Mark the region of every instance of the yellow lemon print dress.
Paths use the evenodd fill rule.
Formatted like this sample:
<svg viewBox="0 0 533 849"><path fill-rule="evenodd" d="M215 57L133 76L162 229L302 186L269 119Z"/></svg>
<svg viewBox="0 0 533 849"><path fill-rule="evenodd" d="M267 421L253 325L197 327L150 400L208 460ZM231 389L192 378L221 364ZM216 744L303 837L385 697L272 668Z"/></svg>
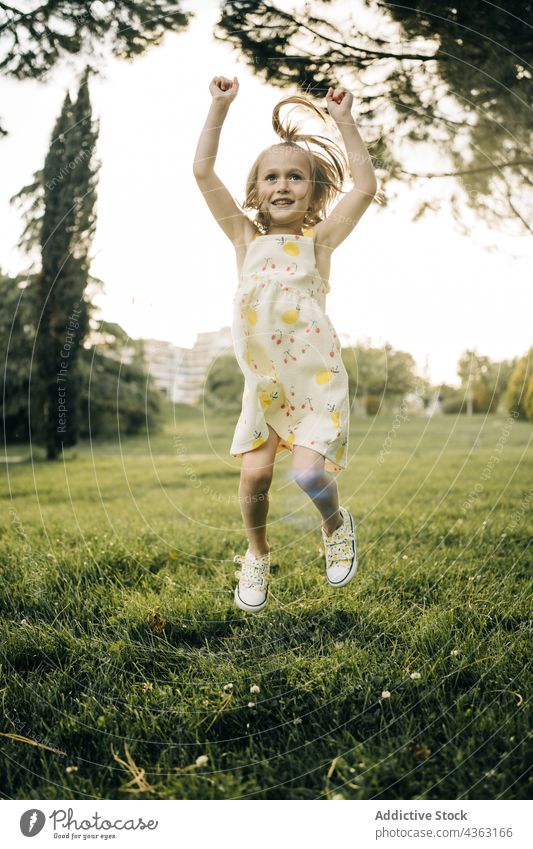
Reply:
<svg viewBox="0 0 533 849"><path fill-rule="evenodd" d="M276 453L300 445L314 450L325 456L325 469L331 472L341 472L347 465L349 422L348 376L341 358L341 346L332 324L325 312L325 300L329 287L318 274L313 236L311 228L301 236L290 234L256 235L248 247L234 300L232 332L235 354L245 379L241 413L236 426L230 451L231 456L241 458L243 453L256 449L268 439L268 423L280 437Z"/></svg>

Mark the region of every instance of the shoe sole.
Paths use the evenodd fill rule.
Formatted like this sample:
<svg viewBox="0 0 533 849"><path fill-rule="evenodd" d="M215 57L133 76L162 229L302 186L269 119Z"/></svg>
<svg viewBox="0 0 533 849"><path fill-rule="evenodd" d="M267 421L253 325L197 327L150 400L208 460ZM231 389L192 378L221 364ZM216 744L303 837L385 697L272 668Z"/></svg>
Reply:
<svg viewBox="0 0 533 849"><path fill-rule="evenodd" d="M236 585L234 593L234 599L237 606L241 609L248 612L259 612L266 606L268 599L268 588L267 588L265 600L261 604L257 605L250 605L245 602L240 596L238 590L238 585Z"/></svg>
<svg viewBox="0 0 533 849"><path fill-rule="evenodd" d="M356 531L354 527L353 518L350 512L348 511L351 529L354 534L354 556L349 570L345 578L338 582L331 582L326 574L327 583L332 587L339 588L344 586L351 582L351 581L355 576L358 567L357 558L357 550Z"/></svg>

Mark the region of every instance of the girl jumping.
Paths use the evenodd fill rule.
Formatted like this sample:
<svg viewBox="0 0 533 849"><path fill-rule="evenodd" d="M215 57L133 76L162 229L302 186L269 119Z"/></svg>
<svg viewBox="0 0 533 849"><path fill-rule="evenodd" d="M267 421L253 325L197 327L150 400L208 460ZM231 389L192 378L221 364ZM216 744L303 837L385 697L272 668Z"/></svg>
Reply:
<svg viewBox="0 0 533 849"><path fill-rule="evenodd" d="M322 532L326 555L326 579L332 587L346 586L356 574L357 562L355 522L350 512L340 505L334 474L347 467L349 423L348 379L337 334L325 311L331 253L346 239L372 201L378 187L370 157L351 115L352 95L343 88L329 88L326 98L328 112L339 128L349 158L330 138L299 133L299 126L283 125L278 114L285 103L306 108L326 123L326 114L304 96L286 97L273 110L273 128L282 141L261 151L248 174L245 199L241 210L214 170L221 128L239 88L238 81L219 76L210 81L211 106L197 146L193 173L211 212L235 247L239 281L235 295L232 333L236 357L245 379L241 411L230 450L232 457L242 458L239 494L242 515L249 543L245 555L233 558L240 566L234 601L243 610L258 612L267 604L270 552L265 531L275 456L285 448L293 453L292 477L309 496L323 517ZM344 180L350 170L354 186L344 193ZM343 191L343 197L328 215L328 206ZM256 212L252 221L246 208Z"/></svg>

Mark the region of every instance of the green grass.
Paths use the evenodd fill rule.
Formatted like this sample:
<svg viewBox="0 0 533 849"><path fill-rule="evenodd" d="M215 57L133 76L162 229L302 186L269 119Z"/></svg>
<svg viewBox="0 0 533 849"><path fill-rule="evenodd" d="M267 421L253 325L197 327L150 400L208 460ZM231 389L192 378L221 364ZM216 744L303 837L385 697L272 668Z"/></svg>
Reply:
<svg viewBox="0 0 533 849"><path fill-rule="evenodd" d="M427 799L525 798L528 794L528 719L530 576L532 553L531 425L497 416L411 418L395 427L390 416L351 422L349 469L338 478L342 504L349 505L358 522L360 572L350 587L335 591L325 584L318 511L290 478L290 456L279 454L271 496L269 537L274 563L268 608L255 618L233 606L234 555L246 549L237 497L239 463L228 455L235 420L207 420L197 411L176 407L176 416L157 437L80 445L57 465L29 459L29 448L8 448L0 537L2 670L2 795L22 799L127 798L272 798ZM208 755L208 764L195 766L200 755Z"/></svg>

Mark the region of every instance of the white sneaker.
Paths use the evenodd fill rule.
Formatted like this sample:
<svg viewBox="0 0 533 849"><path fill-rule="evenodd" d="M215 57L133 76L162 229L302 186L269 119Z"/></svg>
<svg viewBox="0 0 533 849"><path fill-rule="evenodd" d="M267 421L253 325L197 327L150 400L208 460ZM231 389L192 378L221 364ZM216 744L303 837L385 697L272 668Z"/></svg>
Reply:
<svg viewBox="0 0 533 849"><path fill-rule="evenodd" d="M357 569L357 556L355 523L353 517L346 508L340 507L339 511L344 523L333 532L332 536L327 536L322 527L322 534L326 556L326 575L328 583L335 587L342 587L349 583L355 576Z"/></svg>
<svg viewBox="0 0 533 849"><path fill-rule="evenodd" d="M235 572L235 576L240 579L235 589L234 598L238 607L246 611L257 612L263 609L267 603L268 591L268 582L270 563L270 552L260 557L255 557L248 549L244 557L236 555L233 561L241 565L241 570Z"/></svg>

